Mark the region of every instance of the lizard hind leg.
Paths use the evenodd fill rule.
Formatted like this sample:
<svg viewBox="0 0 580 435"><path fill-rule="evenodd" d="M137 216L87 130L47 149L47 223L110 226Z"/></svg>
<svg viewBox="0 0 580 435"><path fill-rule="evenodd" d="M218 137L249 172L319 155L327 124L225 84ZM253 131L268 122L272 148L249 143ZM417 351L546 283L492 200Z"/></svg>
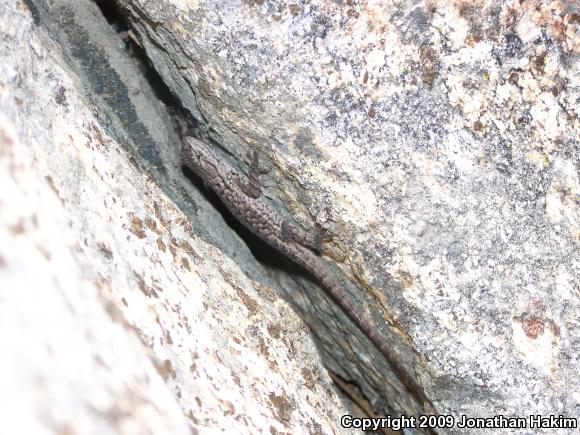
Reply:
<svg viewBox="0 0 580 435"><path fill-rule="evenodd" d="M329 235L320 227L318 225L315 230L313 232L313 243L314 247L311 249L314 249L316 253L320 255L322 253L323 249L323 245L324 243L329 241L330 239Z"/></svg>
<svg viewBox="0 0 580 435"><path fill-rule="evenodd" d="M316 228L310 233L308 233L310 237L311 241L311 245L309 247L318 254L322 254L323 250L323 243L330 241L330 237L320 226L316 225Z"/></svg>
<svg viewBox="0 0 580 435"><path fill-rule="evenodd" d="M319 228L312 232L307 232L300 228L286 221L284 221L281 226L281 232L283 240L287 242L292 241L310 249L317 254L322 254L323 242L328 240L322 230Z"/></svg>

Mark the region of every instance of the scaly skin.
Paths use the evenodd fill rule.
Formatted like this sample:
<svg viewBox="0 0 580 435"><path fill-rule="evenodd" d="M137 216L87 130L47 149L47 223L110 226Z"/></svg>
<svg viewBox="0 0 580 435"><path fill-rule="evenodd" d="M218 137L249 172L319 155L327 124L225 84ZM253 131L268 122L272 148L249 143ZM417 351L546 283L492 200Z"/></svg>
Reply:
<svg viewBox="0 0 580 435"><path fill-rule="evenodd" d="M191 137L185 137L181 155L182 163L203 179L220 198L233 215L247 228L263 240L278 249L270 241L277 239L282 242L288 242L293 241L316 251L320 251L321 238L316 232L310 233L287 221L261 197L258 182L258 168L257 153L254 153L251 166L252 172L249 178L238 172L219 157L214 151L201 141ZM290 256L290 253L284 252L283 253Z"/></svg>
<svg viewBox="0 0 580 435"><path fill-rule="evenodd" d="M295 225L286 221L261 195L258 178L258 153L254 153L249 177L239 173L222 159L207 145L193 137L184 137L181 155L182 163L203 179L220 198L231 213L249 230L261 239L312 274L329 294L338 302L341 308L357 326L383 354L409 392L421 401L424 407L433 409L433 406L421 388L392 355L386 344L372 325L361 316L355 306L346 296L339 282L325 267L320 257L309 249L320 252L320 237L311 235Z"/></svg>

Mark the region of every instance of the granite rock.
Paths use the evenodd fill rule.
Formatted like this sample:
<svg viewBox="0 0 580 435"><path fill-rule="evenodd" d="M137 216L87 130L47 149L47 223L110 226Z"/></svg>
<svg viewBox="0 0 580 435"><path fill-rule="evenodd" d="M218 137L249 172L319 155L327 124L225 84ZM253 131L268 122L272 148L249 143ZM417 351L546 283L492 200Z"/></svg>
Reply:
<svg viewBox="0 0 580 435"><path fill-rule="evenodd" d="M186 205L181 191L189 184L177 166L171 167L171 156L138 147L140 140L163 144L172 137L168 114L124 51L123 44L91 1L79 0L0 2L0 347L0 433L155 434L186 434L211 431L317 433L335 433L340 416L347 412L321 362L308 330L287 303L270 287L263 268L213 208L192 186ZM221 222L221 234L203 230L204 221ZM239 253L232 259L227 248Z"/></svg>
<svg viewBox="0 0 580 435"><path fill-rule="evenodd" d="M393 348L393 354L422 385L438 413L471 416L578 415L579 399L579 257L579 43L578 9L571 2L503 1L480 4L469 2L246 1L116 0L163 81L200 123L208 137L228 151L223 157L240 162L247 149L257 149L272 169L264 178L265 191L275 206L306 228L320 226L332 237L325 250L329 268L344 279L346 289ZM308 280L277 274L279 280L317 336L331 371L357 383L379 410L409 414L423 411L397 382L398 377L319 289Z"/></svg>

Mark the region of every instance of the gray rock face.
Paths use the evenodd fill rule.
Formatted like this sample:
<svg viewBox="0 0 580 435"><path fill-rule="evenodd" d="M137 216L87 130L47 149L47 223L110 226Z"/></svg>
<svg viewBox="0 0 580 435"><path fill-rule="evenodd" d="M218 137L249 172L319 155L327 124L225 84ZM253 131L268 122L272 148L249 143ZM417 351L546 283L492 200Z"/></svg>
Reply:
<svg viewBox="0 0 580 435"><path fill-rule="evenodd" d="M377 2L185 1L116 0L127 15L155 68L186 108L201 121L209 136L239 160L248 148L258 149L274 170L265 178L265 189L274 204L308 229L317 223L333 236L327 247L328 267L345 278L345 287L390 344L394 354L425 389L439 413L472 416L549 414L578 415L579 281L579 197L578 12L568 2L496 2L489 6ZM392 370L311 283L280 278L323 345L331 370L358 383L379 409L412 414L421 410L405 393Z"/></svg>
<svg viewBox="0 0 580 435"><path fill-rule="evenodd" d="M180 434L226 432L336 433L341 415L347 413L319 359L317 351L305 325L269 285L267 275L233 231L172 163L171 148L152 153L153 144L179 141L170 126L165 108L158 102L140 72L124 53L123 45L92 2L81 0L0 2L0 348L0 434ZM204 225L212 221L220 233ZM186 196L180 191L190 185Z"/></svg>

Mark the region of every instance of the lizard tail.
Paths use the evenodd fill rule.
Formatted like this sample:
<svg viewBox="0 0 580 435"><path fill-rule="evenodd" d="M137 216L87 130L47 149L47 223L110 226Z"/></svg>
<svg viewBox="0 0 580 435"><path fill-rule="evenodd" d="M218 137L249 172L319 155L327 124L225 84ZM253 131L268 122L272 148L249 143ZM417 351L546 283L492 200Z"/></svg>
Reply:
<svg viewBox="0 0 580 435"><path fill-rule="evenodd" d="M370 323L360 315L360 311L345 295L337 279L329 272L321 267L317 268L316 265L319 265L320 260L309 251L302 248L302 254L307 261L301 262L301 265L306 268L309 272L319 279L321 285L336 301L344 312L370 340L383 355L409 393L419 400L425 409L434 411L435 409L432 403L425 393L423 389L407 371L403 365L393 357L393 353L389 348L384 340Z"/></svg>

